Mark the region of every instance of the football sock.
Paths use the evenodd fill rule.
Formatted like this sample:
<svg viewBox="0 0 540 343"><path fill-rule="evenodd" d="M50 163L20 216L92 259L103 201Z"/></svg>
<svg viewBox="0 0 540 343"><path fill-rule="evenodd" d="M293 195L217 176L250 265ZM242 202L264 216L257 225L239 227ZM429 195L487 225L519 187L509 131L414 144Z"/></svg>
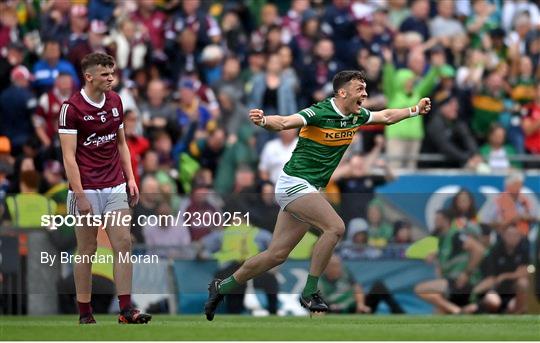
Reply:
<svg viewBox="0 0 540 343"><path fill-rule="evenodd" d="M218 288L218 292L221 294L226 294L235 289L240 285L235 279L232 275L231 276L227 278L220 282Z"/></svg>
<svg viewBox="0 0 540 343"><path fill-rule="evenodd" d="M306 284L302 293L302 296L308 296L317 292L317 288L318 282L319 277L308 274L308 278L307 279Z"/></svg>
<svg viewBox="0 0 540 343"><path fill-rule="evenodd" d="M120 295L118 296L119 302L119 306L121 310L123 310L131 306L131 295L129 294L125 294L127 295Z"/></svg>
<svg viewBox="0 0 540 343"><path fill-rule="evenodd" d="M90 302L86 303L81 302L77 302L78 304L78 306L80 317L83 317L92 313L92 308Z"/></svg>

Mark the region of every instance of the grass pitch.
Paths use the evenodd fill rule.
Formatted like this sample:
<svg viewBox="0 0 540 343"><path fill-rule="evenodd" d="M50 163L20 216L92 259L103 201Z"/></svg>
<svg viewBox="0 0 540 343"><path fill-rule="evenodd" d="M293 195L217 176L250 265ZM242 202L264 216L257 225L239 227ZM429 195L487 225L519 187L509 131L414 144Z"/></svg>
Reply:
<svg viewBox="0 0 540 343"><path fill-rule="evenodd" d="M125 341L203 340L207 341L218 340L299 340L306 341L329 340L509 340L540 340L540 315L517 316L393 316L361 315L298 317L261 317L217 315L213 322L209 322L202 316L155 316L149 325L120 325L116 323L117 317L109 315L96 315L97 325L77 325L77 316L62 316L24 317L0 316L0 340L44 340Z"/></svg>

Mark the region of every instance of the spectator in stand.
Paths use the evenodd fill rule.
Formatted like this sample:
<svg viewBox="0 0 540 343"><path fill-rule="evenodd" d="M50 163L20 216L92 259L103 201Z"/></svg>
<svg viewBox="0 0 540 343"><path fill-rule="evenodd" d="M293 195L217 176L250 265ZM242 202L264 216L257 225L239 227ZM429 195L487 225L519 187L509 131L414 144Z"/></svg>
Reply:
<svg viewBox="0 0 540 343"><path fill-rule="evenodd" d="M368 245L368 224L363 218L354 218L347 224L347 235L345 240L339 245L340 256L345 259L357 260L358 259L376 259L382 256L382 251L379 249Z"/></svg>
<svg viewBox="0 0 540 343"><path fill-rule="evenodd" d="M213 191L212 186L208 184L200 183L195 180L189 199L183 202L180 209L180 213L187 214L184 218L182 230L188 231L192 242L200 241L202 238L211 233L213 229L217 229L214 225L216 221L210 220L204 220L205 217L210 218L216 218L212 215L219 212L217 208L212 204L210 198Z"/></svg>
<svg viewBox="0 0 540 343"><path fill-rule="evenodd" d="M396 69L392 61L391 51L385 50L384 53L385 64L383 70L383 89L388 101L387 107L395 108L401 108L415 105L422 97L429 96L432 91L435 87L440 68L444 65L444 57L439 55L433 58L431 67L426 75L418 80L414 71L410 69ZM422 116L418 116L409 120L385 128L385 133L387 140L387 154L391 156L390 166L393 168L404 168L413 171L416 167L416 159L421 147L421 141L424 136L423 120ZM411 51L409 57L411 60L414 55L420 53Z"/></svg>
<svg viewBox="0 0 540 343"><path fill-rule="evenodd" d="M180 9L176 11L168 21L165 36L167 40L166 45L170 44L178 35L180 33L184 31L191 31L196 33L197 50L201 50L210 43L218 43L221 38L221 31L215 19L201 9L201 0L192 0L190 1L182 1Z"/></svg>
<svg viewBox="0 0 540 343"><path fill-rule="evenodd" d="M452 226L456 227L459 230L475 235L480 235L477 217L477 210L473 194L468 190L462 187L452 199L449 210L452 217Z"/></svg>
<svg viewBox="0 0 540 343"><path fill-rule="evenodd" d="M23 63L25 52L25 46L21 43L10 43L6 48L5 56L0 53L0 93L11 85L10 75L13 68Z"/></svg>
<svg viewBox="0 0 540 343"><path fill-rule="evenodd" d="M230 139L235 141L236 135L242 125L246 124L247 120L248 120L245 114L248 110L239 97L237 89L230 85L224 86L218 91L218 99L221 111L219 120L220 126L224 127Z"/></svg>
<svg viewBox="0 0 540 343"><path fill-rule="evenodd" d="M216 93L220 93L221 90L225 88L231 88L235 90L234 94L235 98L241 101L244 99L244 84L240 78L241 66L240 59L233 55L225 58L223 65L222 78L216 85Z"/></svg>
<svg viewBox="0 0 540 343"><path fill-rule="evenodd" d="M200 63L200 52L197 48L197 34L191 30L187 29L181 31L173 40L167 44L165 52L166 52L168 59L168 77L172 84L177 84L180 78L189 71L197 70L201 68Z"/></svg>
<svg viewBox="0 0 540 343"><path fill-rule="evenodd" d="M30 89L30 82L33 76L25 66L19 65L12 70L10 77L12 85L0 93L0 135L5 135L10 139L12 150L12 155L16 156L20 153L23 146L33 134L32 118L37 102L33 94Z"/></svg>
<svg viewBox="0 0 540 343"><path fill-rule="evenodd" d="M480 223L488 225L500 235L511 225L515 225L523 237L528 235L531 223L539 220L538 215L538 209L534 208L534 204L525 194L522 190L524 181L524 175L519 172L511 172L505 179L505 187L504 192L488 199L479 212L479 219Z"/></svg>
<svg viewBox="0 0 540 343"><path fill-rule="evenodd" d="M337 184L341 197L341 209L340 213L345 223L356 217L366 218L368 205L375 197L375 191L376 187L383 185L394 178L392 171L384 161L382 166L384 170L384 174L377 173L375 167L381 166L381 162L378 160L384 146L384 139L381 135L375 138L375 144L372 150L364 156L357 154L353 155L349 161L336 169L331 180Z"/></svg>
<svg viewBox="0 0 540 343"><path fill-rule="evenodd" d="M283 34L283 40L286 45L295 37L301 33L302 20L304 16L314 14L314 11L311 7L309 0L292 0L290 8L287 12L282 18Z"/></svg>
<svg viewBox="0 0 540 343"><path fill-rule="evenodd" d="M140 185L140 177L142 168L139 168L139 165L145 152L150 148L150 142L144 136L137 134L137 128L138 116L136 112L132 110L128 110L124 112L124 130L128 147L130 152L132 168L137 185Z"/></svg>
<svg viewBox="0 0 540 343"><path fill-rule="evenodd" d="M205 168L211 171L212 175L215 175L221 157L225 149L226 139L225 131L220 126L212 129L208 130L208 136L204 138L200 138L192 142L189 146L189 151L190 155L197 160L201 168Z"/></svg>
<svg viewBox="0 0 540 343"><path fill-rule="evenodd" d="M33 86L38 94L46 92L54 86L54 81L59 73L67 73L71 75L75 85L75 89L78 89L80 82L76 71L73 65L69 62L61 58L61 46L59 41L51 40L44 41L42 57L39 61L37 61L33 68L33 74L35 78Z"/></svg>
<svg viewBox="0 0 540 343"><path fill-rule="evenodd" d="M390 240L392 239L393 231L392 227L386 220L384 213L383 203L380 200L376 199L372 200L368 206L367 212L368 230L368 245L373 247L380 248L385 248Z"/></svg>
<svg viewBox="0 0 540 343"><path fill-rule="evenodd" d="M398 314L404 313L402 308L382 281L375 281L366 295L361 284L357 282L352 274L342 262L339 256L333 254L325 271L321 278L321 293L328 302L330 313L356 313L360 314L371 313L376 313L379 303L386 302L390 309L391 313Z"/></svg>
<svg viewBox="0 0 540 343"><path fill-rule="evenodd" d="M268 181L261 181L257 187L257 192L259 197L258 201L253 203L250 209L250 220L254 225L270 232L273 232L276 224L277 216L279 214L280 208L275 199L275 187L273 183Z"/></svg>
<svg viewBox="0 0 540 343"><path fill-rule="evenodd" d="M323 13L321 22L324 33L333 43L335 46L336 56L346 56L348 49L350 40L354 34L354 17L351 11L350 0L332 0L332 3L326 6Z"/></svg>
<svg viewBox="0 0 540 343"><path fill-rule="evenodd" d="M87 7L84 5L74 5L70 11L70 32L69 39L67 47L68 51L72 49L80 42L87 40L88 19L87 14Z"/></svg>
<svg viewBox="0 0 540 343"><path fill-rule="evenodd" d="M535 89L535 94L534 101L525 107L526 115L522 122L522 126L525 136L525 147L527 152L534 155L540 156L540 83L537 83Z"/></svg>
<svg viewBox="0 0 540 343"><path fill-rule="evenodd" d="M54 0L45 2L41 8L39 29L41 38L46 41L51 40L58 42L61 48L66 48L69 40L70 28L70 13L71 3L66 1L58 0Z"/></svg>
<svg viewBox="0 0 540 343"><path fill-rule="evenodd" d="M103 21L97 20L92 20L85 34L72 43L72 47L68 51L66 56L69 62L73 64L81 81L83 77L80 63L83 57L92 52L101 52L111 54L113 50L106 43L107 41L106 34L108 30L107 26Z"/></svg>
<svg viewBox="0 0 540 343"><path fill-rule="evenodd" d="M499 123L492 123L488 132L487 139L487 143L486 143L480 147L479 152L490 168L491 171L496 173L507 172L511 168L521 168L521 164L517 162L511 161L511 158L515 156L516 152L511 145L505 144L506 136L506 130Z"/></svg>
<svg viewBox="0 0 540 343"><path fill-rule="evenodd" d="M284 75L279 54L272 54L268 56L265 72L255 75L252 80L252 90L248 95L248 108L258 108L269 114L280 113L278 114L286 115L295 113L298 109L296 102L294 80Z"/></svg>
<svg viewBox="0 0 540 343"><path fill-rule="evenodd" d="M186 134L192 125L196 126L195 138L205 137L206 133L207 125L212 119L211 113L201 102L196 93L195 85L192 80L186 79L180 81L178 89L179 94L178 105L176 112L176 122L183 135Z"/></svg>
<svg viewBox="0 0 540 343"><path fill-rule="evenodd" d="M334 75L338 72L343 69L342 62L338 60L337 56L335 53L334 44L332 40L325 38L321 38L314 47L313 60L309 61L305 60L302 75L301 95L304 99L304 101L312 103L321 101L332 94L332 86L331 82Z"/></svg>
<svg viewBox="0 0 540 343"><path fill-rule="evenodd" d="M478 268L484 256L485 249L474 237L453 227L451 214L446 210L439 210L436 215L434 232L439 238L437 257L438 267L436 280L424 281L415 286L415 292L419 297L435 306L438 313L458 314L462 312L462 308L469 303L472 290L479 280L480 276Z"/></svg>
<svg viewBox="0 0 540 343"><path fill-rule="evenodd" d="M227 10L223 15L221 22L221 28L227 56L234 55L239 56L243 59L246 55L248 48L248 36L245 30L238 13L234 10Z"/></svg>
<svg viewBox="0 0 540 343"><path fill-rule="evenodd" d="M472 38L471 43L473 48L478 48L485 47L485 41L488 37L489 31L500 26L496 18L496 6L485 0L475 0L473 3L473 14L467 18L466 23L467 29Z"/></svg>
<svg viewBox="0 0 540 343"><path fill-rule="evenodd" d="M478 147L474 138L466 122L459 119L459 104L457 98L450 93L440 93L441 99L435 99L438 110L435 112L426 128L426 138L424 146L426 152L431 152L442 153L445 159L442 166L448 167L458 167L475 168L483 161L478 153ZM438 162L436 166L441 166Z"/></svg>
<svg viewBox="0 0 540 343"><path fill-rule="evenodd" d="M261 23L251 34L250 41L250 45L253 49L258 50L264 50L265 43L267 35L271 27L277 25L281 25L281 19L279 16L278 9L276 5L271 3L267 3L262 6L260 13L260 19Z"/></svg>
<svg viewBox="0 0 540 343"><path fill-rule="evenodd" d="M260 157L258 169L260 179L264 181L269 181L275 185L284 165L290 158L294 149L295 150L298 139L297 134L297 130L283 130L278 133L278 138L268 141L264 146Z"/></svg>
<svg viewBox="0 0 540 343"><path fill-rule="evenodd" d="M430 37L429 22L430 3L429 0L413 0L411 4L411 15L402 22L399 29L400 32L409 32L411 31L419 33L422 37L424 41L428 41Z"/></svg>
<svg viewBox="0 0 540 343"><path fill-rule="evenodd" d="M478 303L467 307L467 312L473 312L479 310L494 313L501 313L520 314L527 313L528 296L529 286L529 277L527 269L529 262L529 243L526 238L521 235L515 226L509 226L502 235L502 240L497 243L491 250L484 263L486 267L484 278L473 290L473 292L482 296Z"/></svg>
<svg viewBox="0 0 540 343"><path fill-rule="evenodd" d="M148 36L152 49L152 56L158 60L163 60L165 57L164 53L165 41L165 25L167 18L166 14L155 5L157 1L153 0L149 1L138 1L136 11L131 15L131 19L136 23L144 27L144 33Z"/></svg>
<svg viewBox="0 0 540 343"><path fill-rule="evenodd" d="M450 41L452 37L463 34L465 33L465 29L462 23L458 20L454 18L454 9L455 3L450 0L444 0L437 3L437 16L430 20L429 24L430 34L433 37L437 37L440 43L447 47L450 45Z"/></svg>
<svg viewBox="0 0 540 343"><path fill-rule="evenodd" d="M148 53L148 49L146 37L143 34L139 25L127 17L123 17L119 21L117 27L119 28L111 33L111 38L116 47L116 51L115 58L117 62L117 67L125 72L136 70L145 66L145 62Z"/></svg>
<svg viewBox="0 0 540 343"><path fill-rule="evenodd" d="M64 101L68 100L74 91L74 82L70 73L60 73L56 78L54 84L54 88L47 92L41 95L38 101L38 105L35 113L32 118L35 132L41 143L46 148L52 147L55 148L59 148L58 134L58 119L61 107Z"/></svg>
<svg viewBox="0 0 540 343"><path fill-rule="evenodd" d="M471 126L478 139L485 140L491 124L498 121L501 114L505 109L504 100L506 97L506 93L503 86L504 81L501 75L498 71L492 71L484 78L482 86L474 91L471 99L473 108L473 114Z"/></svg>
<svg viewBox="0 0 540 343"><path fill-rule="evenodd" d="M168 90L164 81L159 79L153 79L148 84L146 94L146 100L140 105L140 109L142 116L142 121L144 129L149 133L155 129L161 129L166 127L167 123L172 122L176 119L176 115L174 106L168 99Z"/></svg>

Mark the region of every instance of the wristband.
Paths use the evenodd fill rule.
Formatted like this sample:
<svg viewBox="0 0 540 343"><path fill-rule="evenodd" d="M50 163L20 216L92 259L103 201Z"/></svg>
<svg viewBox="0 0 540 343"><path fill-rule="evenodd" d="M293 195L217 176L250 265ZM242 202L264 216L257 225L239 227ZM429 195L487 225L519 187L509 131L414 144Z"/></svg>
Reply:
<svg viewBox="0 0 540 343"><path fill-rule="evenodd" d="M263 116L260 124L259 125L259 126L264 127L266 126L267 122L266 118L267 117Z"/></svg>
<svg viewBox="0 0 540 343"><path fill-rule="evenodd" d="M417 104L416 106L412 107L410 107L408 108L409 112L409 117L413 117L418 115L419 113L419 108Z"/></svg>

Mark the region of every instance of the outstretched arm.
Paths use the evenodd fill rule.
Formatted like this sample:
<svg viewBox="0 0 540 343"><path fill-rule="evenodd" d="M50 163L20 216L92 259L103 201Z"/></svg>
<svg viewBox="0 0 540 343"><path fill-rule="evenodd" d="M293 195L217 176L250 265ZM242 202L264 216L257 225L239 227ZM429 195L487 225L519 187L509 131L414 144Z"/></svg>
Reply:
<svg viewBox="0 0 540 343"><path fill-rule="evenodd" d="M275 115L269 116L264 116L264 112L259 109L251 109L249 112L249 117L252 122L256 125L263 127L268 130L273 131L279 131L303 127L305 125L305 121L301 115L297 114L286 116Z"/></svg>
<svg viewBox="0 0 540 343"><path fill-rule="evenodd" d="M413 116L424 115L428 113L431 109L431 102L429 98L422 98L417 105L409 108L399 109L387 109L380 111L375 112L371 112L371 119L368 124L378 124L391 125Z"/></svg>

